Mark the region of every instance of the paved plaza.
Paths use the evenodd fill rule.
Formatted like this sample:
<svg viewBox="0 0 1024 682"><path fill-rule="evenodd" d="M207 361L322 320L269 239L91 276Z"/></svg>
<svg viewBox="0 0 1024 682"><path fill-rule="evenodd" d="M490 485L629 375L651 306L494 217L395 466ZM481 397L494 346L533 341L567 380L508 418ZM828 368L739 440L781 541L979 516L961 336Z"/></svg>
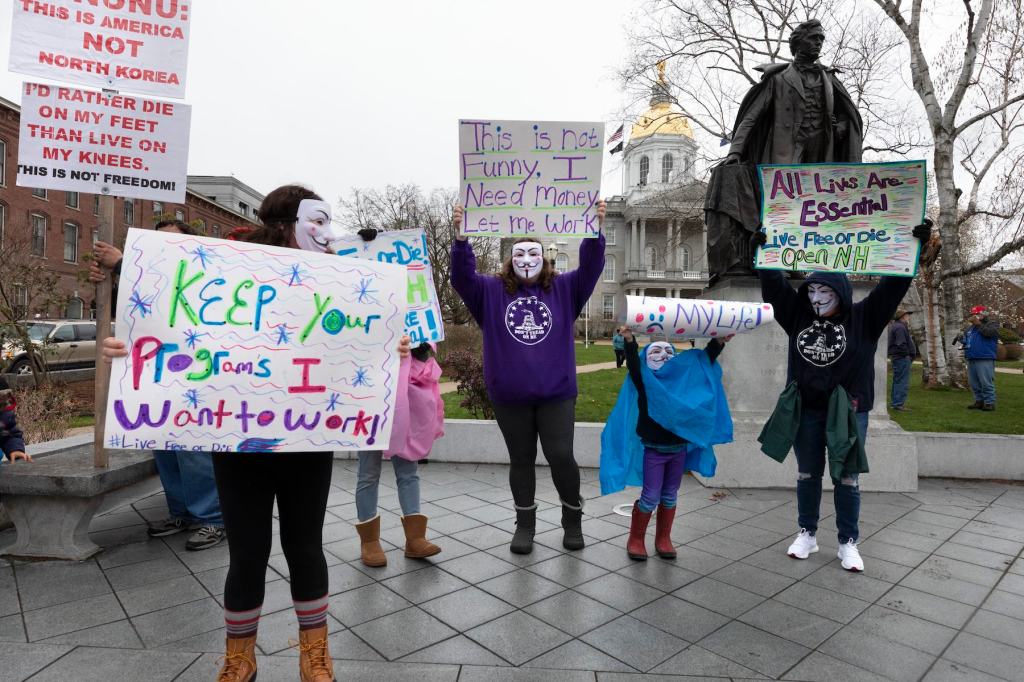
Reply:
<svg viewBox="0 0 1024 682"><path fill-rule="evenodd" d="M538 544L528 557L508 553L514 519L505 466L431 464L421 467L424 512L431 517L431 538L444 549L435 562L405 560L399 548L403 537L388 469L382 479L382 528L390 565L382 570L362 567L354 527L354 462L338 460L323 538L330 566L330 629L338 680L626 682L648 672L651 680L702 679L872 680L977 680L1024 679L1024 488L996 483L922 480L917 494L864 493L861 548L868 572L850 575L839 568L830 495L825 495L819 553L803 563L784 556L794 530L795 494L778 490L711 491L688 479L684 482L674 536L680 547L678 561L631 562L623 550L629 518L612 513L613 505L630 501L635 492L599 498L596 469L583 471L588 548L575 554L562 551L557 497L544 470L540 470ZM106 550L86 563L15 562L0 569L0 680L213 680L224 641L221 601L228 556L227 545L196 553L184 551L185 533L156 541L146 538L145 521L166 515L163 497L151 482L137 499L124 499L94 520L93 537ZM258 642L260 682L297 679L296 629L284 558L275 540Z"/></svg>

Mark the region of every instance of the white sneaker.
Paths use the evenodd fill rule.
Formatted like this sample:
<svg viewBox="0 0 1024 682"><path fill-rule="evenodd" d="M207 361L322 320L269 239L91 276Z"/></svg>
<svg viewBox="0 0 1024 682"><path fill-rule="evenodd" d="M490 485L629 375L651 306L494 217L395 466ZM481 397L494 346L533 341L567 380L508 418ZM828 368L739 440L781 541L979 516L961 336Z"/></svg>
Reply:
<svg viewBox="0 0 1024 682"><path fill-rule="evenodd" d="M819 548L815 536L806 530L802 529L787 551L788 556L797 559L807 559L810 554L818 552Z"/></svg>
<svg viewBox="0 0 1024 682"><path fill-rule="evenodd" d="M841 561L842 566L845 570L853 572L862 572L864 569L864 563L857 547L856 541L851 540L839 546L838 553L838 557Z"/></svg>

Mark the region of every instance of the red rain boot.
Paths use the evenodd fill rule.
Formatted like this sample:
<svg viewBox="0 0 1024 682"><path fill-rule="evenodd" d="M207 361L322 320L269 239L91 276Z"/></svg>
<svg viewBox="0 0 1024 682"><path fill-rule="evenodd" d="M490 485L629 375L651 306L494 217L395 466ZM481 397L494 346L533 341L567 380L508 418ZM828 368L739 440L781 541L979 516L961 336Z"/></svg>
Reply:
<svg viewBox="0 0 1024 682"><path fill-rule="evenodd" d="M659 505L656 518L655 549L658 556L664 559L676 559L677 553L675 548L672 543L670 535L676 511L675 507L669 508Z"/></svg>
<svg viewBox="0 0 1024 682"><path fill-rule="evenodd" d="M640 510L637 503L634 503L629 537L627 543L627 551L628 555L631 559L643 561L648 558L645 543L645 535L653 512L644 512Z"/></svg>

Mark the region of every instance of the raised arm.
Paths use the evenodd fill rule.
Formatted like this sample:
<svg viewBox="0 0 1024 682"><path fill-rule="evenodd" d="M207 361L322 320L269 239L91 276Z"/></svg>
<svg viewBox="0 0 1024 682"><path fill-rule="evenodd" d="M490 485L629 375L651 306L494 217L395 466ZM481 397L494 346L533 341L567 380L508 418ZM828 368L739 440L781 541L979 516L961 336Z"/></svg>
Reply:
<svg viewBox="0 0 1024 682"><path fill-rule="evenodd" d="M458 234L463 216L463 210L461 206L456 206L452 223L458 237L453 241L451 250L450 281L452 286L465 303L476 320L480 323L484 298L482 277L476 271L476 259L469 241L464 235Z"/></svg>
<svg viewBox="0 0 1024 682"><path fill-rule="evenodd" d="M596 210L599 228L598 238L589 238L581 240L579 251L579 267L565 276L572 279L572 290L574 315L578 317L601 277L605 264L605 237L603 233L603 226L606 210L605 202L601 200L597 204Z"/></svg>
<svg viewBox="0 0 1024 682"><path fill-rule="evenodd" d="M627 367L630 377L639 393L644 393L644 386L640 366L639 349L638 344L631 331L627 330L624 334L624 348Z"/></svg>

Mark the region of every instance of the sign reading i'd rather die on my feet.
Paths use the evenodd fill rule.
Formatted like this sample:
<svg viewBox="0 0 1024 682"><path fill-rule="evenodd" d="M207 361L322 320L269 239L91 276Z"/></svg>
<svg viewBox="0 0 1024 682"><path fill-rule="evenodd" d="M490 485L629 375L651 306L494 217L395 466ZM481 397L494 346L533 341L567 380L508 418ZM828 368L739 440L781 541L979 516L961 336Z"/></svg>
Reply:
<svg viewBox="0 0 1024 682"><path fill-rule="evenodd" d="M389 444L399 368L397 348L403 330L407 307L407 274L404 266L256 244L131 229L126 243L116 309L116 337L125 343L129 356L113 362L105 431L109 448L237 452L383 450Z"/></svg>
<svg viewBox="0 0 1024 682"><path fill-rule="evenodd" d="M471 236L533 235L539 237L555 236L581 238L596 237L598 233L596 205L600 198L605 124L589 122L508 121L504 120L473 119L459 121L459 156L460 202L466 211L461 233Z"/></svg>

